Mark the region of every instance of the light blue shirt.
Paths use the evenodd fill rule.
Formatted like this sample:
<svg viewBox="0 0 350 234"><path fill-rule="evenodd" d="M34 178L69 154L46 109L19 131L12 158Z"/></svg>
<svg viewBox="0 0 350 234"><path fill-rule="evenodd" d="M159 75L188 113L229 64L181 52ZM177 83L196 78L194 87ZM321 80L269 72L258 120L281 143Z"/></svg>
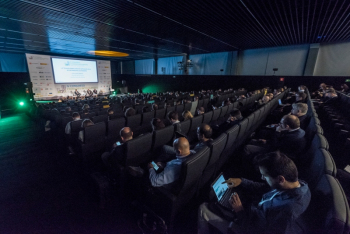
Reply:
<svg viewBox="0 0 350 234"><path fill-rule="evenodd" d="M153 167L149 169L149 177L151 184L155 187L159 187L164 185L169 184L175 181L180 177L181 171L181 166L186 157L191 156L189 155L187 156L176 156L176 159L169 161L166 165L164 169L161 173L156 173L156 172ZM195 153L194 151L191 151L191 155Z"/></svg>

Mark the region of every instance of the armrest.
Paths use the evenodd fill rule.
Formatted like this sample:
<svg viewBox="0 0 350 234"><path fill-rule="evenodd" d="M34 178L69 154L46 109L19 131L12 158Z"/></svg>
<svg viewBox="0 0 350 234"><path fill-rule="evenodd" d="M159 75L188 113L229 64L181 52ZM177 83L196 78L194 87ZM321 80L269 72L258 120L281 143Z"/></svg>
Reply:
<svg viewBox="0 0 350 234"><path fill-rule="evenodd" d="M170 190L163 187L158 187L153 189L155 190L162 194L163 195L164 195L170 200L174 202L177 198L174 194L169 191Z"/></svg>

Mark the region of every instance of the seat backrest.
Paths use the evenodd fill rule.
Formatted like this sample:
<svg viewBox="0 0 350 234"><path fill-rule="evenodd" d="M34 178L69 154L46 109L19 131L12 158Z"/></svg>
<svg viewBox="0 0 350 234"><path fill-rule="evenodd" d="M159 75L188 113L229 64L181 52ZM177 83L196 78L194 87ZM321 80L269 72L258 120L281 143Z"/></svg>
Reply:
<svg viewBox="0 0 350 234"><path fill-rule="evenodd" d="M106 115L98 115L100 116L96 116L92 117L92 122L96 124L96 123L103 122L107 123L108 119L108 116Z"/></svg>
<svg viewBox="0 0 350 234"><path fill-rule="evenodd" d="M163 109L160 109L156 110L155 117L155 118L164 119L166 114L166 110L164 107Z"/></svg>
<svg viewBox="0 0 350 234"><path fill-rule="evenodd" d="M191 126L191 119L189 119L180 123L181 127L181 133L187 136L188 133Z"/></svg>
<svg viewBox="0 0 350 234"><path fill-rule="evenodd" d="M140 125L147 125L151 124L151 121L154 117L155 112L154 111L150 111L150 112L143 113L142 116L142 124Z"/></svg>
<svg viewBox="0 0 350 234"><path fill-rule="evenodd" d="M79 120L73 121L69 124L71 124L71 132L73 133L77 133L81 130L81 126L83 121L83 119L81 119Z"/></svg>
<svg viewBox="0 0 350 234"><path fill-rule="evenodd" d="M115 139L115 140L119 138L120 136L120 131L124 126L125 128L125 118L123 117L121 118L115 119L108 121L108 133L107 137L111 139Z"/></svg>
<svg viewBox="0 0 350 234"><path fill-rule="evenodd" d="M62 128L65 128L67 124L73 120L74 119L70 116L66 116L68 117L63 117L61 121L61 124Z"/></svg>
<svg viewBox="0 0 350 234"><path fill-rule="evenodd" d="M332 157L328 151L324 149L316 149L314 153L311 155L311 161L310 165L305 166L305 169L300 171L300 178L304 179L308 183L311 190L313 190L317 185L319 181L324 174L328 174L334 176L336 175L336 168L333 162Z"/></svg>
<svg viewBox="0 0 350 234"><path fill-rule="evenodd" d="M347 200L343 190L341 186L337 180L333 177L329 175L324 174L321 178L314 191L312 191L312 198L309 206L306 212L303 213L299 220L302 220L306 227L305 233L349 233L350 229L350 219L349 208Z"/></svg>
<svg viewBox="0 0 350 234"><path fill-rule="evenodd" d="M198 100L198 104L197 108L204 106L203 105L203 100Z"/></svg>
<svg viewBox="0 0 350 234"><path fill-rule="evenodd" d="M228 109L229 106L225 106L221 108L221 112L219 118L223 118L227 113Z"/></svg>
<svg viewBox="0 0 350 234"><path fill-rule="evenodd" d="M205 109L206 111L208 108L209 98L205 98L207 99L203 99L203 105L202 105Z"/></svg>
<svg viewBox="0 0 350 234"><path fill-rule="evenodd" d="M154 132L154 140L152 149L154 151L158 149L164 145L171 143L172 140L174 135L174 128L173 124L162 129L155 131Z"/></svg>
<svg viewBox="0 0 350 234"><path fill-rule="evenodd" d="M230 149L236 140L240 130L240 126L241 125L237 124L226 131L227 137L227 142L225 148L226 150L226 148Z"/></svg>
<svg viewBox="0 0 350 234"><path fill-rule="evenodd" d="M190 201L192 197L197 193L198 185L204 169L208 162L210 154L210 150L208 147L204 147L204 148L184 161L182 164L181 174L179 180L180 189L178 195L178 199L183 199L186 201Z"/></svg>
<svg viewBox="0 0 350 234"><path fill-rule="evenodd" d="M203 115L198 115L200 116L197 116L191 119L191 125L190 132L198 130L196 129L201 126L203 119Z"/></svg>
<svg viewBox="0 0 350 234"><path fill-rule="evenodd" d="M203 114L204 118L203 116L203 123L209 124L211 122L213 114L213 111L209 111L209 112Z"/></svg>
<svg viewBox="0 0 350 234"><path fill-rule="evenodd" d="M167 114L171 111L175 111L175 106L168 106L166 112L166 114L165 114L167 118Z"/></svg>
<svg viewBox="0 0 350 234"><path fill-rule="evenodd" d="M249 122L248 118L245 118L244 120L239 123L240 127L240 129L239 133L237 137L238 142L239 141L243 140L243 138L247 130L247 127Z"/></svg>
<svg viewBox="0 0 350 234"><path fill-rule="evenodd" d="M189 110L190 111L192 106L192 102L190 103L185 103L185 107L184 110Z"/></svg>
<svg viewBox="0 0 350 234"><path fill-rule="evenodd" d="M103 142L105 141L106 129L106 124L103 122L102 122L86 127L84 130L84 144L87 144L99 142Z"/></svg>
<svg viewBox="0 0 350 234"><path fill-rule="evenodd" d="M227 139L228 134L224 133L221 134L221 135L214 140L213 141L210 148L211 148L211 153L210 158L208 163L207 168L211 167L216 163L225 147L227 142L228 137Z"/></svg>
<svg viewBox="0 0 350 234"><path fill-rule="evenodd" d="M174 106L176 107L176 112L178 113L179 117L182 116L183 110L184 112L184 105L182 104Z"/></svg>
<svg viewBox="0 0 350 234"><path fill-rule="evenodd" d="M214 110L213 113L212 120L210 121L216 121L219 117L222 110L221 108L218 108Z"/></svg>
<svg viewBox="0 0 350 234"><path fill-rule="evenodd" d="M146 163L151 161L150 153L152 146L152 133L147 133L147 134L140 136L125 143L126 161L126 165L129 166L138 166L143 163Z"/></svg>
<svg viewBox="0 0 350 234"><path fill-rule="evenodd" d="M247 117L248 121L247 131L250 132L252 127L255 122L254 123L255 119L255 114L254 112L252 113Z"/></svg>
<svg viewBox="0 0 350 234"><path fill-rule="evenodd" d="M133 130L133 128L136 128L140 126L141 122L141 114L137 114L132 116L126 117L126 126L129 127Z"/></svg>

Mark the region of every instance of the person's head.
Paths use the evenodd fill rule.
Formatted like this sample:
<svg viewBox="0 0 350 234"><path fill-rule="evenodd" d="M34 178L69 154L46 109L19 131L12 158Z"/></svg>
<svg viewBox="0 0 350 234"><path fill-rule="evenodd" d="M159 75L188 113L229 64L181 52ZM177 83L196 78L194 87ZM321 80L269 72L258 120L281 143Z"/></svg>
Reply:
<svg viewBox="0 0 350 234"><path fill-rule="evenodd" d="M153 131L159 130L165 128L165 124L164 123L161 119L157 118L153 118L151 122L152 127Z"/></svg>
<svg viewBox="0 0 350 234"><path fill-rule="evenodd" d="M260 155L256 156L254 160L255 164L259 167L260 172L262 176L261 178L267 182L270 187L278 190L289 189L295 188L295 183L299 182L298 181L298 171L296 166L292 160L282 153L275 151L277 152L266 153L268 154Z"/></svg>
<svg viewBox="0 0 350 234"><path fill-rule="evenodd" d="M168 119L173 123L178 121L178 113L175 111L170 111L168 114Z"/></svg>
<svg viewBox="0 0 350 234"><path fill-rule="evenodd" d="M136 113L135 109L134 109L130 107L126 109L125 113L125 117L129 117L135 115Z"/></svg>
<svg viewBox="0 0 350 234"><path fill-rule="evenodd" d="M230 105L230 101L227 99L222 102L222 106L229 106Z"/></svg>
<svg viewBox="0 0 350 234"><path fill-rule="evenodd" d="M240 110L236 109L235 109L231 111L230 114L229 121L233 122L233 121L241 119L242 117Z"/></svg>
<svg viewBox="0 0 350 234"><path fill-rule="evenodd" d="M345 90L343 91L348 91L349 89L348 85L346 84L342 84L341 87L341 89Z"/></svg>
<svg viewBox="0 0 350 234"><path fill-rule="evenodd" d="M122 141L125 142L129 141L129 140L133 139L133 133L129 127L125 127L121 129L120 132L120 136Z"/></svg>
<svg viewBox="0 0 350 234"><path fill-rule="evenodd" d="M199 107L197 111L197 114L200 115L204 114L205 112L205 111L204 107Z"/></svg>
<svg viewBox="0 0 350 234"><path fill-rule="evenodd" d="M153 105L152 103L152 109L153 111L158 110L158 105L154 103Z"/></svg>
<svg viewBox="0 0 350 234"><path fill-rule="evenodd" d="M94 123L89 119L85 119L82 123L81 127L83 128L87 128L86 127L94 125Z"/></svg>
<svg viewBox="0 0 350 234"><path fill-rule="evenodd" d="M71 107L66 107L65 110L66 112L70 112L71 111Z"/></svg>
<svg viewBox="0 0 350 234"><path fill-rule="evenodd" d="M328 86L324 83L321 83L319 87L320 89L325 90L327 87Z"/></svg>
<svg viewBox="0 0 350 234"><path fill-rule="evenodd" d="M307 113L308 109L308 108L307 104L303 103L294 103L292 106L291 114L299 117L305 115Z"/></svg>
<svg viewBox="0 0 350 234"><path fill-rule="evenodd" d="M72 114L73 120L79 120L80 118L80 114L77 112L75 112Z"/></svg>
<svg viewBox="0 0 350 234"><path fill-rule="evenodd" d="M270 100L273 99L274 95L273 93L268 93L267 96L269 96Z"/></svg>
<svg viewBox="0 0 350 234"><path fill-rule="evenodd" d="M176 153L176 155L181 156L188 156L190 153L190 145L188 141L185 137L181 137L176 139L175 139L173 143L173 148L175 149Z"/></svg>
<svg viewBox="0 0 350 234"><path fill-rule="evenodd" d="M108 115L113 115L114 114L114 110L111 108L109 109L108 110Z"/></svg>
<svg viewBox="0 0 350 234"><path fill-rule="evenodd" d="M303 92L297 92L295 95L296 101L304 101L306 99L307 95Z"/></svg>
<svg viewBox="0 0 350 234"><path fill-rule="evenodd" d="M185 121L186 120L194 118L193 117L193 116L189 110L187 110L183 112L182 115Z"/></svg>
<svg viewBox="0 0 350 234"><path fill-rule="evenodd" d="M77 91L77 89L74 90Z"/></svg>
<svg viewBox="0 0 350 234"><path fill-rule="evenodd" d="M299 85L301 86L298 86L298 91L300 92L304 92L306 88L307 87L303 85Z"/></svg>
<svg viewBox="0 0 350 234"><path fill-rule="evenodd" d="M206 124L202 124L201 126L197 128L197 136L199 141L206 141L210 139L212 135L212 127L211 129L210 125Z"/></svg>
<svg viewBox="0 0 350 234"><path fill-rule="evenodd" d="M286 115L281 119L280 124L282 130L287 130L289 131L294 130L300 127L300 121L298 117L294 115Z"/></svg>
<svg viewBox="0 0 350 234"><path fill-rule="evenodd" d="M262 99L263 103L268 103L270 101L270 97L265 95L265 97L264 95Z"/></svg>
<svg viewBox="0 0 350 234"><path fill-rule="evenodd" d="M84 104L82 108L82 110L88 110L90 108L88 104Z"/></svg>

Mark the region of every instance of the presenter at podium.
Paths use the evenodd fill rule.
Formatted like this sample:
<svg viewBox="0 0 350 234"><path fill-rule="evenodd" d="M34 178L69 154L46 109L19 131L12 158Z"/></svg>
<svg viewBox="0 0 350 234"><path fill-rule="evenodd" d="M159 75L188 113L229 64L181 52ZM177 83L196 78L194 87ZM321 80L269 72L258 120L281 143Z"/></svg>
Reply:
<svg viewBox="0 0 350 234"><path fill-rule="evenodd" d="M88 98L93 96L93 93L89 88L86 93L85 98Z"/></svg>
<svg viewBox="0 0 350 234"><path fill-rule="evenodd" d="M77 89L76 89L74 93L76 95L77 99L80 98L81 94Z"/></svg>

